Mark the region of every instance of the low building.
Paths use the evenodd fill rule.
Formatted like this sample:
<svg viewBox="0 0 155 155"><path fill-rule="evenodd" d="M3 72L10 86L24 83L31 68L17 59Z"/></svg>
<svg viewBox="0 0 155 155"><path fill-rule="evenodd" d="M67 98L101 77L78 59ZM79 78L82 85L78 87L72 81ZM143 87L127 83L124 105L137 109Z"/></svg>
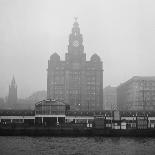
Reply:
<svg viewBox="0 0 155 155"><path fill-rule="evenodd" d="M145 77L135 76L126 82L122 83L117 89L117 103L119 110L143 110L141 111L150 110L155 110L155 77Z"/></svg>
<svg viewBox="0 0 155 155"><path fill-rule="evenodd" d="M51 100L45 100L38 103L36 105L35 110L0 110L0 129L16 129L14 128L21 129L25 128L38 129L42 129L47 127L49 130L49 127L76 128L76 129L81 128L92 128L103 129L105 128L120 129L124 130L129 129L144 129L155 128L155 112L153 111L98 111L70 111L68 105L65 105L63 102Z"/></svg>
<svg viewBox="0 0 155 155"><path fill-rule="evenodd" d="M108 86L104 88L103 91L103 101L104 101L103 103L104 105L103 104L104 110L116 110L117 108L117 93L116 89L117 91L116 87L114 87Z"/></svg>
<svg viewBox="0 0 155 155"><path fill-rule="evenodd" d="M15 110L9 109L11 110L6 109L5 111L4 109L2 110L1 108L0 113L0 125L2 125L6 126L12 124L16 125L15 124L17 125L15 126L19 126L19 125L23 126L23 124L32 125L36 124L35 123L35 115L34 110Z"/></svg>
<svg viewBox="0 0 155 155"><path fill-rule="evenodd" d="M53 125L57 125L55 124L59 125L59 123L65 123L65 121L66 111L69 110L69 106L62 102L63 101L48 99L50 100L43 100L37 103L36 102L35 109L35 120L36 124L44 124L46 126Z"/></svg>

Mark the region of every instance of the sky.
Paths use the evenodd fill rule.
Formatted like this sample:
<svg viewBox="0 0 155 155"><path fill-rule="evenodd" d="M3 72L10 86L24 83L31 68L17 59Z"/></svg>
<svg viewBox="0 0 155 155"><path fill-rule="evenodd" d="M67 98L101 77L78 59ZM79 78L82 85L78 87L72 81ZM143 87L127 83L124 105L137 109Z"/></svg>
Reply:
<svg viewBox="0 0 155 155"><path fill-rule="evenodd" d="M92 54L97 53L103 62L104 75L103 73L103 88L109 85L114 86L118 86L119 84L128 80L134 76L155 76L155 0L0 0L0 97L4 97L8 95L9 85L13 76L14 75L18 88L18 98L26 98L34 92L40 90L46 90L47 76L47 66L50 55L57 51L63 61L67 51L68 39L74 21L74 17L78 17L78 21L81 32L83 35L85 53L87 54L87 60L89 60Z"/></svg>

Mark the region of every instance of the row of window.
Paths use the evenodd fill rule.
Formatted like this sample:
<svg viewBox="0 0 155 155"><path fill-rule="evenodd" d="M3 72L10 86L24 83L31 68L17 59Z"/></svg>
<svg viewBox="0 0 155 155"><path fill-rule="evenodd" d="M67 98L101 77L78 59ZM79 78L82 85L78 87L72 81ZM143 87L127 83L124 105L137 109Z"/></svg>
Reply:
<svg viewBox="0 0 155 155"><path fill-rule="evenodd" d="M58 79L56 79L51 81L51 85L62 84L62 86L65 82L64 79L60 78ZM95 81L86 81L86 84L89 85L99 85L99 81L98 83ZM76 83L80 84L80 78L76 77L76 78L73 79L73 78L69 80L72 80Z"/></svg>
<svg viewBox="0 0 155 155"><path fill-rule="evenodd" d="M36 110L41 111L60 111L65 110L65 106L53 105L44 105L40 106L36 106Z"/></svg>
<svg viewBox="0 0 155 155"><path fill-rule="evenodd" d="M60 115L60 114L64 115L65 113L65 111L51 111L44 110L40 111L36 111L36 114L41 115L39 114L44 115Z"/></svg>
<svg viewBox="0 0 155 155"><path fill-rule="evenodd" d="M66 72L69 72L70 75L74 75L72 74L77 75L81 75L83 72L83 70L77 71L71 71L65 70L67 71L63 70L58 70L60 71L56 70L58 71L51 72L51 75L65 75ZM89 77L94 76L95 76L97 72L95 71L97 70L93 71L91 71L95 69L93 69L90 71L86 70L85 69L84 74Z"/></svg>

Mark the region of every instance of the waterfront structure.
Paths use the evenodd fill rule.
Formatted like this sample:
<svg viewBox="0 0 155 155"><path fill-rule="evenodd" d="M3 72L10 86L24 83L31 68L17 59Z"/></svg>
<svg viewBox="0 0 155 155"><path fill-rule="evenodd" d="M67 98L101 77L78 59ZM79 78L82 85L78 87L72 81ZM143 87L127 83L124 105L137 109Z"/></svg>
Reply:
<svg viewBox="0 0 155 155"><path fill-rule="evenodd" d="M117 88L115 87L108 86L104 88L103 91L103 102L104 110L117 110Z"/></svg>
<svg viewBox="0 0 155 155"><path fill-rule="evenodd" d="M13 77L10 85L9 86L9 92L8 99L8 103L10 107L13 105L17 104L17 85L15 81L15 78Z"/></svg>
<svg viewBox="0 0 155 155"><path fill-rule="evenodd" d="M35 110L0 110L0 129L2 128L6 129L6 127L9 129L21 129L26 127L31 130L31 127L35 127L35 131L40 128L43 129L47 127L48 130L50 126L51 127L61 127L61 129L68 129L75 128L81 130L79 129L86 128L94 128L101 129L108 128L117 130L117 129L121 130L134 129L144 129L155 128L155 112L153 111L98 111L70 111L67 104L66 106L63 102L54 100L45 100L38 102L35 106Z"/></svg>
<svg viewBox="0 0 155 155"><path fill-rule="evenodd" d="M51 125L56 124L58 125L61 121L61 123L65 123L65 117L66 111L70 109L70 107L61 101L57 100L46 99L48 100L43 100L37 103L36 102L35 109L35 117L36 121L34 121L38 124L42 124L45 123L45 125Z"/></svg>
<svg viewBox="0 0 155 155"><path fill-rule="evenodd" d="M49 61L48 60L47 79L47 98L63 100L63 101L71 106L70 108L73 110L79 111L83 111L88 110L88 111L103 110L103 71L102 62L100 58L97 54L93 54L90 59L90 61L86 61L86 53L84 53L83 37L80 31L79 25L76 19L73 25L72 31L69 37L68 53L65 54L65 59L64 61L60 60L60 56L56 53L52 54Z"/></svg>
<svg viewBox="0 0 155 155"><path fill-rule="evenodd" d="M146 111L151 110L155 110L155 77L147 77L135 76L126 82L121 84L117 89L117 102L119 110L141 110Z"/></svg>

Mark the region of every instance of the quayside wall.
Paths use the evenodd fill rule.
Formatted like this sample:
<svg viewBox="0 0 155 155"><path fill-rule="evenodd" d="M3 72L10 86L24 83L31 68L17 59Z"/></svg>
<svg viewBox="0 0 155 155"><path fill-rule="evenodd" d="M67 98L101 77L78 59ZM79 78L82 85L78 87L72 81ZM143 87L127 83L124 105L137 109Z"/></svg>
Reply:
<svg viewBox="0 0 155 155"><path fill-rule="evenodd" d="M138 129L132 130L124 130L106 129L99 129L87 128L83 129L73 128L20 128L10 129L12 128L3 129L1 127L0 132L0 136L54 136L67 137L72 136L77 137L81 136L88 137L98 136L109 137L155 137L155 129L151 129L139 130Z"/></svg>

